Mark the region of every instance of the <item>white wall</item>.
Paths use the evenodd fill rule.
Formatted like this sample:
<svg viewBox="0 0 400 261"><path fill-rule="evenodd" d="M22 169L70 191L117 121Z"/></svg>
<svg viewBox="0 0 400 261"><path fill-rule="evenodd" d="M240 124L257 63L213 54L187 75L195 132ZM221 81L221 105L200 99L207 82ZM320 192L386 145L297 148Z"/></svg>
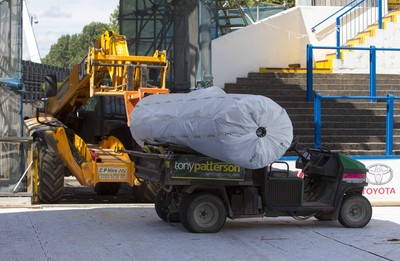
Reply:
<svg viewBox="0 0 400 261"><path fill-rule="evenodd" d="M235 82L237 77L245 77L250 72L259 71L259 67L280 68L286 68L290 64L299 64L304 68L306 64L306 46L309 42L314 45L327 45L331 46L335 44L334 29L334 20L332 19L319 26L314 34L311 32L311 28L337 10L337 7L295 7L263 20L239 30L218 38L212 41L212 71L214 79L214 85L223 87L225 83ZM332 50L324 50L314 53L316 59L327 53L332 52Z"/></svg>
<svg viewBox="0 0 400 261"><path fill-rule="evenodd" d="M334 60L333 68L333 72L338 73L369 73L370 65L369 51L353 51L351 52L346 52L344 56L344 60ZM364 45L357 45L360 46L369 47L373 45L376 47L387 48L400 48L400 23L387 23L386 29L377 30L375 37L368 37ZM400 73L400 51L376 51L377 73L379 74L396 74Z"/></svg>

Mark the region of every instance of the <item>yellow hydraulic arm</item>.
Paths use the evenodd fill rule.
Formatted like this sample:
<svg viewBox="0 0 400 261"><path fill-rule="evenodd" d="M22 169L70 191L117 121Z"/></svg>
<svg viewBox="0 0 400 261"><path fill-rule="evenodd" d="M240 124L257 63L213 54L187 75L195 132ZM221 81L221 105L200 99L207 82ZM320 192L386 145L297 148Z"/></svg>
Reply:
<svg viewBox="0 0 400 261"><path fill-rule="evenodd" d="M144 97L148 93L155 94L170 93L166 86L166 79L169 66L165 51L156 51L153 56L133 56L129 55L127 44L126 37L122 35L117 35L107 30L99 39L89 52L86 58L72 69L69 77L57 91L56 96L49 97L47 107L47 113L57 118L63 122L66 116L71 112L77 110L80 106L84 105L89 97L97 95L123 96L125 100L128 125L129 125L129 115L138 101ZM148 86L149 70L155 70L159 71L158 78L159 86Z"/></svg>

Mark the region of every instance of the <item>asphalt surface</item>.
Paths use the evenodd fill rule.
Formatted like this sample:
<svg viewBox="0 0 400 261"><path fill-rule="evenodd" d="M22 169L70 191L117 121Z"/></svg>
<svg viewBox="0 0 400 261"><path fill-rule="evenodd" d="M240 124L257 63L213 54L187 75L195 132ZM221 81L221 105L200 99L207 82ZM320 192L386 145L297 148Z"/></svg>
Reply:
<svg viewBox="0 0 400 261"><path fill-rule="evenodd" d="M72 180L71 187L66 183L66 193L59 205L37 205L22 207L0 207L0 260L156 260L275 260L400 260L400 207L374 207L372 220L366 227L359 229L344 228L336 221L319 221L313 218L303 221L299 221L289 217L275 218L228 219L223 229L216 234L196 234L187 232L180 223L168 223L159 219L154 210L154 204L143 204L128 202L134 201L130 189L123 189L118 197L98 198L91 188L74 187Z"/></svg>
<svg viewBox="0 0 400 261"><path fill-rule="evenodd" d="M347 229L333 221L323 222L312 218L305 221L298 221L291 218L260 218L228 220L221 232L213 234L195 234L187 232L180 223L170 224L162 221L157 217L152 204L86 205L33 208L14 208L0 209L0 244L1 260L208 260L351 260L400 260L400 207L375 207L372 221L363 229Z"/></svg>

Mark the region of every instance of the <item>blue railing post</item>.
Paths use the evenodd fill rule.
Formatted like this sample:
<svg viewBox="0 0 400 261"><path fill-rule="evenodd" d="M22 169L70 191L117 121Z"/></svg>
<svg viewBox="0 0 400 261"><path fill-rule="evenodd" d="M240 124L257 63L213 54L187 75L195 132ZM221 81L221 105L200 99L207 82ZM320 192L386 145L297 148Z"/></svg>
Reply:
<svg viewBox="0 0 400 261"><path fill-rule="evenodd" d="M321 145L321 96L318 92L315 96L314 101L314 145L315 148L319 148Z"/></svg>
<svg viewBox="0 0 400 261"><path fill-rule="evenodd" d="M386 155L392 155L393 153L393 131L394 111L394 97L391 93L386 96L388 97L387 101L386 124Z"/></svg>
<svg viewBox="0 0 400 261"><path fill-rule="evenodd" d="M312 32L315 32L316 28L317 27L325 22L336 15L337 14L341 12L349 6L350 6L355 2L358 0L353 0L349 2L344 6L343 6L338 10L326 18L324 19L313 27L311 29ZM340 5L344 4L345 3L341 2ZM365 2L363 1L365 0L361 1L361 2ZM344 13L346 13L345 11Z"/></svg>
<svg viewBox="0 0 400 261"><path fill-rule="evenodd" d="M306 62L307 78L306 102L311 102L313 99L312 95L313 91L313 49L311 44L307 44L306 53Z"/></svg>
<svg viewBox="0 0 400 261"><path fill-rule="evenodd" d="M337 46L336 53L336 58L339 59L340 59L340 49L337 49L341 46L340 39L340 17L339 17L337 18L336 19L336 48Z"/></svg>
<svg viewBox="0 0 400 261"><path fill-rule="evenodd" d="M374 46L370 46L370 96L376 96L376 47ZM371 99L370 102L376 102L376 99Z"/></svg>
<svg viewBox="0 0 400 261"><path fill-rule="evenodd" d="M382 0L378 0L378 28L381 29L383 28L382 20L383 16L383 5Z"/></svg>

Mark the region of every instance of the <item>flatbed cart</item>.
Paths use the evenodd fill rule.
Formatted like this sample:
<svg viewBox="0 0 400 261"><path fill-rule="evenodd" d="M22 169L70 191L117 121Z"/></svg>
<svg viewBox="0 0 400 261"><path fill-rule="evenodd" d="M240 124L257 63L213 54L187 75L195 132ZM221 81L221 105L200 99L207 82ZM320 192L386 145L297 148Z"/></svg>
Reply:
<svg viewBox="0 0 400 261"><path fill-rule="evenodd" d="M362 194L363 187L367 186L366 177L367 170L363 164L344 155L324 149L308 149L302 153L297 151L295 144L289 149L298 152L299 157L296 163L296 168L302 169L302 175L290 170L286 162L274 162L269 166L259 169L246 169L199 154L187 148L170 144L146 145L147 153L134 151L125 151L135 158L136 178L156 182L160 186L155 201L155 210L161 219L168 222L180 222L188 231L198 233L211 233L219 231L224 225L227 217L231 218L292 216L297 219L302 219L313 216L319 220L338 220L344 227L361 228L368 224L372 215L372 208L370 202Z"/></svg>

